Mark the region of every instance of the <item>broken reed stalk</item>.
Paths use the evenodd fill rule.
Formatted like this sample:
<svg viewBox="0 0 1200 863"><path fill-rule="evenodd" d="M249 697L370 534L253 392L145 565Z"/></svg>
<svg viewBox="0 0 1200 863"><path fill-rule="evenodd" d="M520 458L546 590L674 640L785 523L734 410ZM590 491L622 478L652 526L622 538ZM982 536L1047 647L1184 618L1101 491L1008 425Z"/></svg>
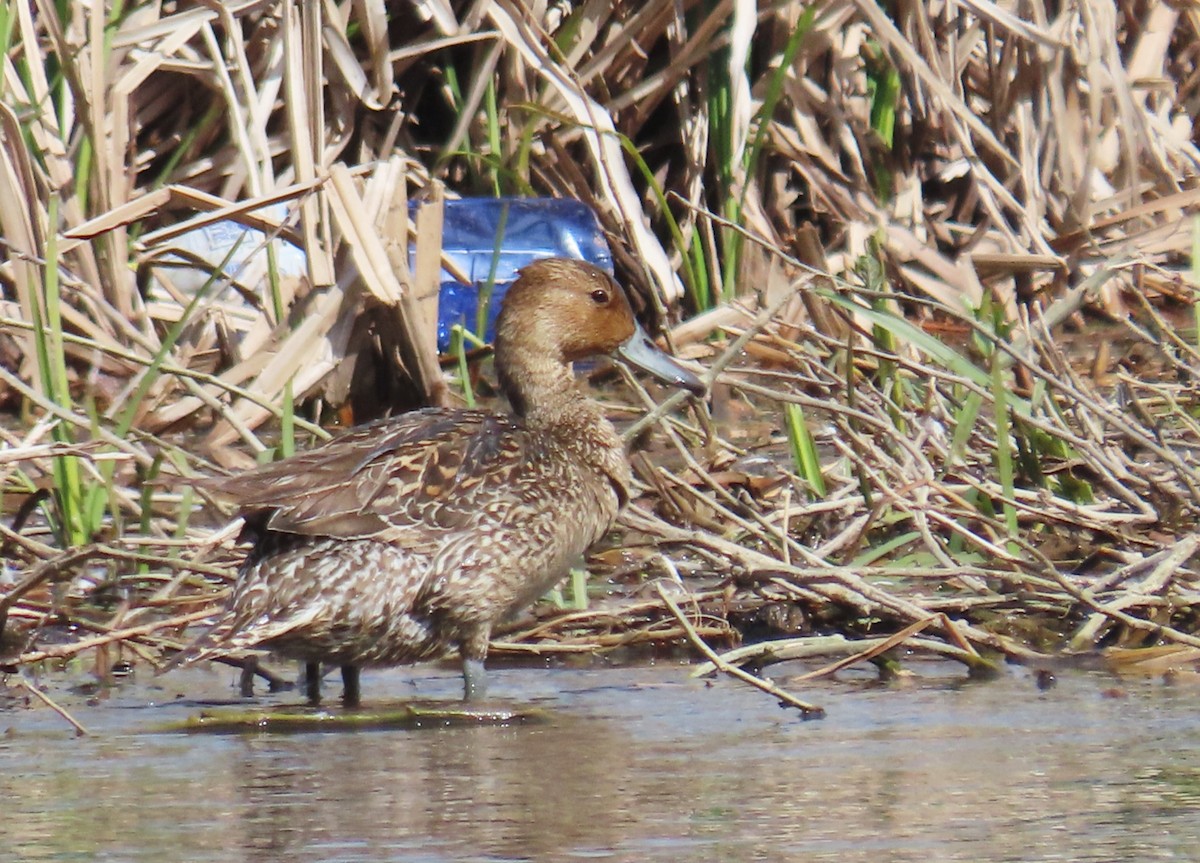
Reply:
<svg viewBox="0 0 1200 863"><path fill-rule="evenodd" d="M45 704L75 728L77 736L85 736L90 734L89 730L64 708L43 691L21 675L18 682L20 686Z"/></svg>
<svg viewBox="0 0 1200 863"><path fill-rule="evenodd" d="M662 582L658 582L655 588L668 609L684 629L690 642L721 672L750 685L778 699L781 706L790 706L799 709L805 718L815 719L824 717L825 713L823 708L802 700L772 683L749 673L738 667L727 663L700 638L690 621L667 592Z"/></svg>
<svg viewBox="0 0 1200 863"><path fill-rule="evenodd" d="M50 659L61 659L76 655L87 650L125 641L131 641L163 629L176 628L182 629L188 625L205 619L212 616L213 610L210 606L199 610L177 615L137 626L123 628L88 638L83 638L71 643L26 652L17 657L16 662L20 664L30 664Z"/></svg>
<svg viewBox="0 0 1200 863"><path fill-rule="evenodd" d="M229 553L230 537L180 518L177 501L141 485L167 459L178 472L207 473L266 447L256 432L288 389L319 402L324 368L349 368L364 294L397 309L396 277L408 269L407 201L445 186L460 193L568 195L591 203L613 238L619 272L644 287L659 316L678 310L680 270L694 313L687 346L710 357L715 407L694 417L698 432L664 418L683 398L653 409L630 432L663 431L667 457L643 460L644 501L691 530L631 510L617 541L635 555L644 533L668 544L681 578L717 618L782 603L855 637L884 628L894 633L942 613L923 638L1040 662L1037 642L1088 650L1105 643L1190 642L1200 574L1185 540L1200 511L1191 455L1200 448L1193 387L1198 359L1169 305L1194 300L1186 214L1200 205L1200 153L1180 128L1200 93L1186 47L1196 43L1197 19L1158 1L1145 8L1164 38L1145 40L1142 20L1106 20L1066 6L1053 22L987 16L964 3L937 17L918 4L901 17L863 0L803 12L793 3L764 8L733 38L734 3L686 16L668 0L586 7L587 27L538 20L510 3L481 4L461 21L449 6L389 28L374 4L348 4L334 23L320 3L282 21L274 4L129 6L104 26L104 47L81 16L20 0L9 47L24 65L0 99L0 232L6 240L0 302L0 400L28 405L41 419L15 447L40 445L59 422L84 444L0 462L4 495L33 495L53 484L53 459L72 457L109 509L94 538L113 551L134 534L184 543L150 556L108 554L107 571L134 608L171 616L217 595L195 584L160 597L161 571L180 572L171 555ZM306 257L306 284L270 284L197 317L169 350L160 351L191 300L187 293L138 285L187 228L228 226L233 219L291 239ZM45 585L71 576L46 533L5 537L3 610L95 618L88 596L46 597ZM776 417L784 404L802 405L827 489L816 501L767 436L748 439L737 418ZM1132 355L1090 376L1065 352L1062 320L1093 304L1120 320ZM57 281L63 326L56 334L75 377L56 401L23 367L48 279ZM612 620L581 618L519 637L603 643L677 629L655 610L616 600ZM114 433L114 405L152 368L159 376L127 435ZM244 442L200 455L193 439L164 432L199 417ZM1058 33L1066 26L1088 44L1118 44L1092 61L1110 86L1095 89ZM437 390L438 370L412 331L394 367L418 366L422 390ZM1135 584L1106 576L1144 564L1172 544L1171 567ZM429 88L430 69L483 83L464 92ZM421 278L400 279L405 290L434 279L433 244L423 230ZM700 102L714 63L734 70L716 100ZM404 328L414 326L426 297L402 292ZM224 558L193 569L227 584L235 570ZM253 208L285 201L293 213L269 224ZM1028 638L1011 635L1004 616L1045 629ZM1001 480L994 465L1015 455L1014 476ZM763 312L718 305L733 293ZM784 290L815 274L820 289ZM1091 128L1082 145L1059 128ZM961 34L985 32L962 54ZM1149 96L1137 81L1169 82ZM914 156L906 142L933 142Z"/></svg>
<svg viewBox="0 0 1200 863"><path fill-rule="evenodd" d="M937 620L936 616L932 615L924 620L916 621L898 632L874 645L867 646L857 653L812 671L801 674L796 679L800 681L816 680L831 676L844 669L860 663L869 661L898 646L903 644Z"/></svg>
<svg viewBox="0 0 1200 863"><path fill-rule="evenodd" d="M746 645L723 652L719 655L727 664L739 666L750 664L760 668L779 663L797 660L812 660L846 653L855 663L868 658L867 654L879 648L888 649L897 645L896 637L850 639L840 634L777 639ZM959 661L970 668L981 661L977 653L969 652L936 639L916 637L910 634L903 641L906 648ZM711 663L706 661L692 668L689 677L707 677L718 669ZM816 672L799 675L799 679L808 679L812 676L821 676ZM826 666L821 672L826 674L831 666Z"/></svg>

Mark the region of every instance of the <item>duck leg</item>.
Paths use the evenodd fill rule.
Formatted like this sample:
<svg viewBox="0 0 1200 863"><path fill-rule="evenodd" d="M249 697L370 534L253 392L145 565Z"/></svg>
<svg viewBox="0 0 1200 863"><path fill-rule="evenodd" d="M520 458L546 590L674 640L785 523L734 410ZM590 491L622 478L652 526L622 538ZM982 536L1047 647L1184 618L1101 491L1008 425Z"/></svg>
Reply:
<svg viewBox="0 0 1200 863"><path fill-rule="evenodd" d="M239 689L241 697L246 698L252 698L254 695L254 679L258 671L258 656L251 655L244 658L239 679Z"/></svg>
<svg viewBox="0 0 1200 863"><path fill-rule="evenodd" d="M346 707L356 707L360 706L360 668L352 665L342 665L341 670L343 685L342 704Z"/></svg>
<svg viewBox="0 0 1200 863"><path fill-rule="evenodd" d="M321 699L320 691L321 679L320 662L307 662L305 665L305 676L306 696L310 705L315 706L319 704Z"/></svg>
<svg viewBox="0 0 1200 863"><path fill-rule="evenodd" d="M486 693L486 676L484 660L464 657L463 662L464 688L464 702L476 702L484 700Z"/></svg>
<svg viewBox="0 0 1200 863"><path fill-rule="evenodd" d="M460 649L463 667L464 689L464 702L481 702L486 696L486 678L485 663L490 637L490 626L481 632L477 632L463 642Z"/></svg>

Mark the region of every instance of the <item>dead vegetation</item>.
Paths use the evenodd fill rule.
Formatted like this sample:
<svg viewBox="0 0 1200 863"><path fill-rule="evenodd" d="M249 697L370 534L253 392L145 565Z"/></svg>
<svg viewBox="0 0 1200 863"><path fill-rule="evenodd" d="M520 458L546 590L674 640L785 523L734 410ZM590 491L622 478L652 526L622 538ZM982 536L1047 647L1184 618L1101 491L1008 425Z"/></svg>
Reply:
<svg viewBox="0 0 1200 863"><path fill-rule="evenodd" d="M434 344L442 198L455 194L571 196L591 204L606 230L621 275L680 352L711 369L712 401L702 405L671 397L661 408L634 386L612 408L635 425L635 466L645 491L591 567L599 577L588 608L550 610L506 634L496 651L591 651L700 637L729 647L742 636L774 639L734 662L921 649L986 669L981 653L1031 660L1103 646L1175 645L1180 664L1195 657L1198 369L1191 261L1197 198L1200 8L1191 3L933 4L691 2L519 4L508 2L128 4L121 9L17 0L0 21L5 53L0 112L0 400L13 417L2 424L4 650L10 666L87 655L104 675L120 662L156 663L221 597L237 566L234 533L166 477L243 466L259 452L324 433L319 422L347 403L364 415L421 401L455 401ZM304 250L301 271L269 266L196 290L177 285L186 232L234 220Z"/></svg>

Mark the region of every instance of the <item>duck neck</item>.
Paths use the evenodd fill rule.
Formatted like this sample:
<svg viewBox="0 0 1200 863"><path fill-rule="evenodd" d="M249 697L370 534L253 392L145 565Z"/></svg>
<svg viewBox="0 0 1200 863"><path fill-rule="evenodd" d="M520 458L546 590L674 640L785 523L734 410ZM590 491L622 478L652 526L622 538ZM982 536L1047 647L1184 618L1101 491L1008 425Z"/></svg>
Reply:
<svg viewBox="0 0 1200 863"><path fill-rule="evenodd" d="M622 439L599 405L580 388L569 364L554 361L504 357L506 361L500 364L500 383L515 413L529 430L542 433L562 442L583 461L609 479L617 496L618 507L629 499L632 478Z"/></svg>
<svg viewBox="0 0 1200 863"><path fill-rule="evenodd" d="M561 424L568 418L583 414L585 419L593 420L599 413L598 407L579 388L570 365L547 358L541 359L506 357L506 362L498 363L500 384L514 411L531 429L548 429Z"/></svg>

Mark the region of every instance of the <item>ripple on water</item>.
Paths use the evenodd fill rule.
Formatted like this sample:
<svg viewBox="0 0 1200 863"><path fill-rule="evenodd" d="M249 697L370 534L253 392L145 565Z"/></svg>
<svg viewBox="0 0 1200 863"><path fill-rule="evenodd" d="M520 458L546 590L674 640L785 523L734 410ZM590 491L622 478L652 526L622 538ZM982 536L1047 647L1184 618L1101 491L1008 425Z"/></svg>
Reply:
<svg viewBox="0 0 1200 863"><path fill-rule="evenodd" d="M1124 698L1105 697L1112 680L1094 675L1063 675L1057 688L1043 693L1021 672L991 683L966 685L943 677L899 689L854 682L823 683L802 693L828 709L826 721L802 722L766 697L729 682L691 683L678 665L594 670L498 670L495 695L535 703L554 715L546 725L295 735L167 735L149 730L199 708L173 702L174 693L226 698L227 675L194 670L119 691L112 700L93 707L56 692L96 734L79 740L45 709L0 713L0 725L13 729L0 743L0 837L11 859L29 861L362 861L686 860L861 861L1086 861L1200 859L1200 724L1191 690L1150 684L1130 686ZM453 672L418 671L373 674L372 691L382 698L443 698L459 686Z"/></svg>

